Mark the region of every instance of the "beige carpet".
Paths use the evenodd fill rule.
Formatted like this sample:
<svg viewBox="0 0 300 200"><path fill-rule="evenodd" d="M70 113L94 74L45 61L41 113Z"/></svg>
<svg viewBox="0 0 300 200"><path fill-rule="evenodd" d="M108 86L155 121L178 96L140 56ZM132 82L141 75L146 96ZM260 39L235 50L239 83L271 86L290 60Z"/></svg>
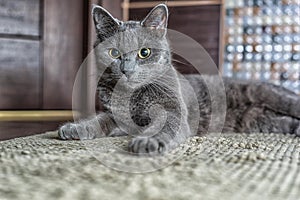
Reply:
<svg viewBox="0 0 300 200"><path fill-rule="evenodd" d="M123 161L129 157L114 150L108 150L93 156L90 150L97 146L103 146L111 142L124 148L127 138L106 138L83 142L79 141L61 141L57 139L55 132L0 142L0 199L20 199L24 200L45 199L78 199L87 200L91 199L104 200L132 200L136 199L143 200L158 200L167 199L198 200L202 199L207 200L213 199L220 200L232 199L245 200L251 199L256 200L273 200L277 199L292 200L300 199L300 139L291 135L269 134L253 134L249 135L237 134L218 135L214 134L204 137L193 137L185 144L180 146L174 153L176 161L170 165L154 172L137 174L116 171L101 164L100 160L106 158L105 163L113 159L112 166L118 169L123 166L125 171L133 170L127 167L136 165L135 170L143 170L144 166L140 166L138 160L144 159L133 156L136 161Z"/></svg>

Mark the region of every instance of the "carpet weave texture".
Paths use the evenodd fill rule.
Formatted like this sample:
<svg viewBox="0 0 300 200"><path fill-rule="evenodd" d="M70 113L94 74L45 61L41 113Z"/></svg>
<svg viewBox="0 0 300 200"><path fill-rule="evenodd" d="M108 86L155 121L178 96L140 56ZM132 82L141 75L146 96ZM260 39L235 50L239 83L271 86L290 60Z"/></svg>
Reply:
<svg viewBox="0 0 300 200"><path fill-rule="evenodd" d="M128 199L133 200L137 199L150 200L221 200L233 199L244 200L280 200L300 200L300 139L292 135L276 134L213 134L193 137L174 151L183 153L167 166L149 173L129 173L118 171L104 165L91 151L91 147L111 143L124 149L129 138L125 137L115 138L101 138L89 141L62 141L57 138L57 132L51 132L43 134L0 142L0 200L11 200L20 199L24 200L47 199L109 200ZM113 151L115 162L124 163L122 152ZM112 152L108 150L106 154L103 150L101 155L110 160ZM141 159L134 155L136 159Z"/></svg>

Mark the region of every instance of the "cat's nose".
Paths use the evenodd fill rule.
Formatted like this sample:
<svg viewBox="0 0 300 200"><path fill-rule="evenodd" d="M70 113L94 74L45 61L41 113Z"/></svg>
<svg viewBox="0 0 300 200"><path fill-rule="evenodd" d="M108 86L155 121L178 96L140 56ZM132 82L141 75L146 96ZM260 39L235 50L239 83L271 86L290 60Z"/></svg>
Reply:
<svg viewBox="0 0 300 200"><path fill-rule="evenodd" d="M135 71L135 62L131 60L127 59L125 60L121 63L121 65L120 69L123 74L129 79Z"/></svg>
<svg viewBox="0 0 300 200"><path fill-rule="evenodd" d="M126 79L130 79L134 72L130 71L126 71L122 70L120 71L128 78Z"/></svg>

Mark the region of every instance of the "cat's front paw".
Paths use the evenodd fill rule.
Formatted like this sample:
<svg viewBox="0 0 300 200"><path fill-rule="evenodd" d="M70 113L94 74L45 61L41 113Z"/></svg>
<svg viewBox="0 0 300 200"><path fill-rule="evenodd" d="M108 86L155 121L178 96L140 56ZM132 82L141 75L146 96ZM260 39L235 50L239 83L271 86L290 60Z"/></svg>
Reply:
<svg viewBox="0 0 300 200"><path fill-rule="evenodd" d="M300 123L298 127L295 131L295 135L299 137L300 137Z"/></svg>
<svg viewBox="0 0 300 200"><path fill-rule="evenodd" d="M137 138L133 138L129 143L129 150L130 152L142 155L143 154L151 154L149 155L161 154L167 151L167 143L159 138L160 137L135 137Z"/></svg>
<svg viewBox="0 0 300 200"><path fill-rule="evenodd" d="M78 140L80 139L79 136L77 129L77 124L73 123L70 123L66 124L60 127L58 131L59 138L65 140Z"/></svg>
<svg viewBox="0 0 300 200"><path fill-rule="evenodd" d="M94 139L95 137L96 130L93 130L96 128L91 125L87 124L75 123L68 123L59 128L58 132L59 138L63 139L64 140L77 140L84 139L82 140L89 139Z"/></svg>

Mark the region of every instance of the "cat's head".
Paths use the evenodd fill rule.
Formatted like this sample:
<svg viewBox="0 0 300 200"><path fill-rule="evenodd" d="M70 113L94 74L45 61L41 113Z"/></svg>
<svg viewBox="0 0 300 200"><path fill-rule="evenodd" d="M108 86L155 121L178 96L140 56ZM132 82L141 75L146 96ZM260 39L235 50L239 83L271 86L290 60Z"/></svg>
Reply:
<svg viewBox="0 0 300 200"><path fill-rule="evenodd" d="M168 66L170 68L171 59L169 45L166 37L168 17L168 10L166 5L161 4L153 8L147 16L141 21L130 21L124 22L114 18L107 10L99 6L95 6L93 9L93 17L97 35L97 40L95 44L95 51L97 60L100 60L105 66L110 68L111 73L113 73L114 77L121 76L129 82L134 82L141 83L156 77L166 71Z"/></svg>

